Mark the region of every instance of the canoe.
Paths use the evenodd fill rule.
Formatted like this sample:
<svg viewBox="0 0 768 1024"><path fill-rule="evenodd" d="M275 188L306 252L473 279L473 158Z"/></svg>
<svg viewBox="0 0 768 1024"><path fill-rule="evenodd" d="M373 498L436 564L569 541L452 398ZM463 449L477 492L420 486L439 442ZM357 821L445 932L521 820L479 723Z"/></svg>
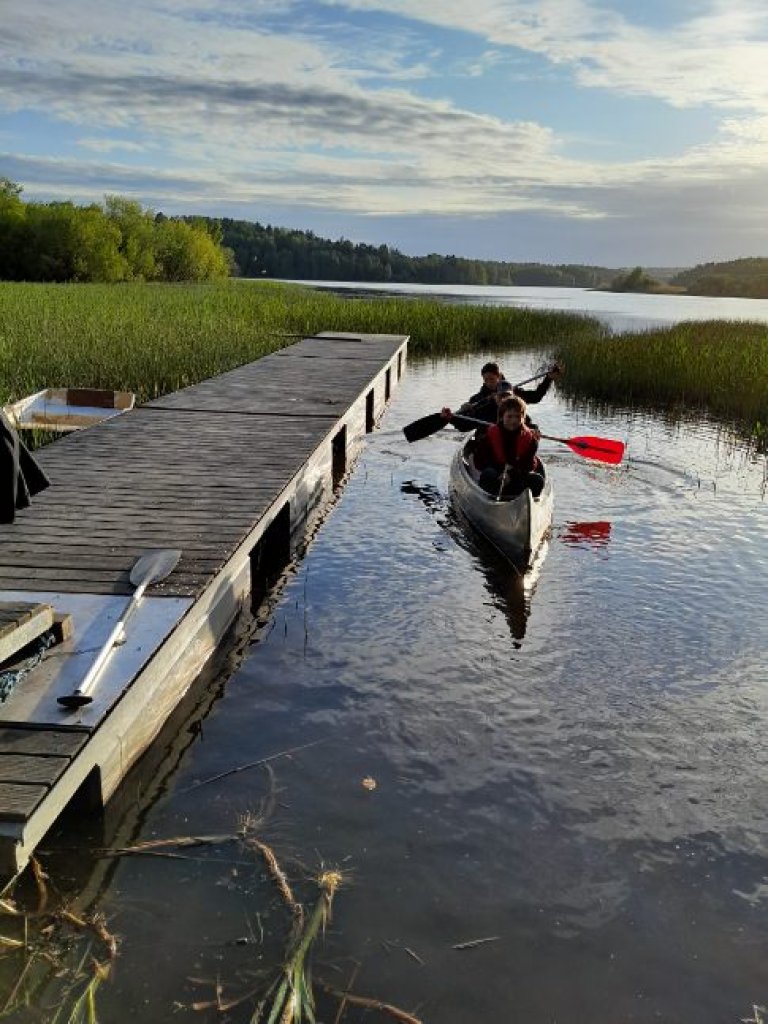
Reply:
<svg viewBox="0 0 768 1024"><path fill-rule="evenodd" d="M450 477L450 490L455 503L472 526L505 557L518 567L527 567L531 565L551 526L553 507L553 491L551 482L547 476L543 492L535 499L528 488L517 497L498 500L479 487L476 481L476 472L468 456L467 443L458 449L451 464Z"/></svg>
<svg viewBox="0 0 768 1024"><path fill-rule="evenodd" d="M136 397L132 392L77 388L48 388L4 407L3 411L17 430L40 429L63 433L87 427L119 415L133 408Z"/></svg>

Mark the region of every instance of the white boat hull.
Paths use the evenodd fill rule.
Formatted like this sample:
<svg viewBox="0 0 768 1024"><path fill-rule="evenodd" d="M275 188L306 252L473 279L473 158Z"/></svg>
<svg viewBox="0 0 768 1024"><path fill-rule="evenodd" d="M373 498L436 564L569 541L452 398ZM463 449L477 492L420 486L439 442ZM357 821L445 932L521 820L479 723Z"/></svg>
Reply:
<svg viewBox="0 0 768 1024"><path fill-rule="evenodd" d="M3 411L17 430L38 429L64 433L94 425L121 414L133 408L136 396L130 392L67 388L48 388L5 407Z"/></svg>
<svg viewBox="0 0 768 1024"><path fill-rule="evenodd" d="M548 477L540 497L534 498L528 488L515 498L498 501L478 486L469 468L465 455L465 446L461 446L453 459L450 474L450 487L455 503L473 527L505 557L518 566L529 566L551 527L553 507L553 489Z"/></svg>

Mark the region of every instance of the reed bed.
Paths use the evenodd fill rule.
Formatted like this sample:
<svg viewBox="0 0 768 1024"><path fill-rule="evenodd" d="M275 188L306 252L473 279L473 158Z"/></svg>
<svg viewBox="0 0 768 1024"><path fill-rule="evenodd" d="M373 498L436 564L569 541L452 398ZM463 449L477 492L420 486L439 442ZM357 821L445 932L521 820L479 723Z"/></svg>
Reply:
<svg viewBox="0 0 768 1024"><path fill-rule="evenodd" d="M687 411L705 412L719 420L742 427L759 439L764 440L768 414L768 326L764 324L726 321L686 322L664 329L592 339L585 337L564 339L556 348L556 356L567 364L567 371L561 383L565 393L573 398L618 406L638 406L681 413Z"/></svg>
<svg viewBox="0 0 768 1024"><path fill-rule="evenodd" d="M312 289L267 282L228 281L217 283L174 285L134 283L122 285L57 285L0 283L0 405L46 387L99 387L134 391L141 402L249 362L295 341L295 335L309 335L321 330L410 334L413 354L431 355L552 345L556 339L589 337L603 333L594 321L566 314L504 308L458 306L405 299L351 299Z"/></svg>
<svg viewBox="0 0 768 1024"><path fill-rule="evenodd" d="M569 397L619 407L640 406L667 411L702 410L765 441L768 421L768 325L723 321L689 322L650 332L614 335L596 320L579 315L522 308L465 305L407 297L342 296L306 287L273 282L233 281L179 285L136 283L113 285L59 285L0 283L0 405L48 386L99 387L135 391L139 403L246 363L320 330L410 335L412 356L434 357L475 352L500 354L515 349L541 349L543 358L559 358L568 366L561 385Z"/></svg>

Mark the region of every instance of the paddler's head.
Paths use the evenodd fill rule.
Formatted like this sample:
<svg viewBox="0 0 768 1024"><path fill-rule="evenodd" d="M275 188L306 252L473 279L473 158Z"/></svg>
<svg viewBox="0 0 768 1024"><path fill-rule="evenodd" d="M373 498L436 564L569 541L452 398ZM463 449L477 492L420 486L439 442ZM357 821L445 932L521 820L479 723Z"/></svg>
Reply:
<svg viewBox="0 0 768 1024"><path fill-rule="evenodd" d="M505 430L512 431L519 429L524 421L526 413L526 405L524 401L517 396L513 396L504 400L500 407L500 421Z"/></svg>
<svg viewBox="0 0 768 1024"><path fill-rule="evenodd" d="M498 364L494 362L489 362L484 364L481 370L481 374L484 385L490 392L495 392L499 382L502 378L501 372Z"/></svg>

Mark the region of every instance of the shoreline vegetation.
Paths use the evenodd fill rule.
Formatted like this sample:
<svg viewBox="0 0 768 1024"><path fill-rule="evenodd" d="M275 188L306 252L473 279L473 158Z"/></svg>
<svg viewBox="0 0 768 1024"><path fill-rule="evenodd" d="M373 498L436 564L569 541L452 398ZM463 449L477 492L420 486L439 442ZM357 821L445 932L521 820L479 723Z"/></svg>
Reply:
<svg viewBox="0 0 768 1024"><path fill-rule="evenodd" d="M768 421L768 327L762 324L718 321L679 324L665 329L616 335L597 320L580 315L520 308L458 305L413 298L348 298L292 284L227 280L181 284L143 283L64 285L0 283L0 406L46 387L92 387L134 391L139 403L197 382L253 360L319 331L410 334L413 358L517 350L541 350L542 361L557 358L568 367L561 386L567 398L620 408L638 405L678 417L689 411L709 415L765 447Z"/></svg>
<svg viewBox="0 0 768 1024"><path fill-rule="evenodd" d="M692 267L611 268L581 264L549 264L476 259L434 253L411 257L392 247L323 238L313 232L232 219L195 216L169 217L122 196L107 195L103 204L80 206L68 201L45 203L23 201L23 186L0 175L0 280L27 282L197 281L233 277L263 279L395 283L406 284L583 288L619 292L768 298L768 258L746 258Z"/></svg>

